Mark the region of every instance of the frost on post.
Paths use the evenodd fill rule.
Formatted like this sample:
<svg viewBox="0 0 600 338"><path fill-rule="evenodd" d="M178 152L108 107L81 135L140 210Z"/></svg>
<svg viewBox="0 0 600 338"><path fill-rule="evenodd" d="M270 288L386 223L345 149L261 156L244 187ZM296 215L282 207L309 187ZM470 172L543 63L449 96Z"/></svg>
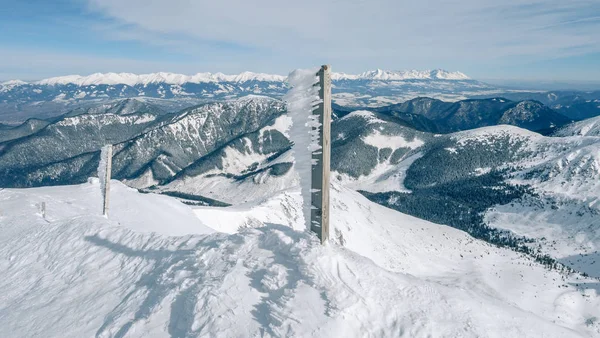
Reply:
<svg viewBox="0 0 600 338"><path fill-rule="evenodd" d="M320 124L318 118L313 112L320 102L319 95L319 78L317 75L319 68L310 69L296 70L289 74L288 81L291 88L284 98L287 103L288 114L292 119L292 126L289 133L291 140L294 144L293 149L293 153L295 161L294 166L299 175L302 200L302 208L305 225L308 230L312 229L310 223L311 217L311 188L312 166L316 164L312 162L312 152L320 149L319 140L319 132Z"/></svg>
<svg viewBox="0 0 600 338"><path fill-rule="evenodd" d="M112 145L107 145L101 148L100 159L98 169L98 174L99 180L103 203L103 215L107 216L108 214L109 187L111 175L112 149Z"/></svg>

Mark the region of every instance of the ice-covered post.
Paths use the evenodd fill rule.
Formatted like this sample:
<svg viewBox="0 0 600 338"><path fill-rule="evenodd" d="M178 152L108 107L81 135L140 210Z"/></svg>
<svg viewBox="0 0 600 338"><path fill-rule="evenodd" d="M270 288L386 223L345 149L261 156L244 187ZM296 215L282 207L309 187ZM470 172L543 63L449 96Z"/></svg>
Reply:
<svg viewBox="0 0 600 338"><path fill-rule="evenodd" d="M103 202L103 215L108 216L109 203L110 191L110 183L112 167L112 145L107 145L101 148L100 160L98 170L98 174L100 186Z"/></svg>
<svg viewBox="0 0 600 338"><path fill-rule="evenodd" d="M315 232L323 244L329 239L329 183L330 161L330 133L331 111L331 82L329 66L322 66L321 68L299 69L290 73L288 80L291 88L284 98L287 103L288 114L292 119L292 125L288 135L293 143L294 167L299 176L300 188L302 200L302 214L307 230Z"/></svg>
<svg viewBox="0 0 600 338"><path fill-rule="evenodd" d="M331 143L331 82L330 67L327 65L323 65L317 74L319 78L319 103L314 112L318 117L320 127L319 134L319 149L312 152L312 161L313 159L311 186L311 230L317 234L323 244L329 239L329 218L330 208L329 204L330 190L330 165Z"/></svg>

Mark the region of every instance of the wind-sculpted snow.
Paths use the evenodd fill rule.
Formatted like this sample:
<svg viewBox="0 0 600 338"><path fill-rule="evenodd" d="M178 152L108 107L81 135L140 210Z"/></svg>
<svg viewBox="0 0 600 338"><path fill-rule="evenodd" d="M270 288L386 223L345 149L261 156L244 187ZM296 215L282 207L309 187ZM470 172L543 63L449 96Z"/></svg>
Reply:
<svg viewBox="0 0 600 338"><path fill-rule="evenodd" d="M271 208L257 206L247 210L198 207L197 214L203 223L219 230L220 225L211 221L212 216L224 225L247 224L231 234L213 232L197 220L193 222L185 205L163 196L141 195L114 182L116 200L109 219L94 215L93 204L100 203L97 182L80 186L0 191L1 225L0 268L3 306L0 310L0 334L4 337L187 337L191 336L336 337L507 337L582 337L599 335L599 299L592 280L552 272L519 255L478 241L461 232L403 215L372 203L357 194L334 185L333 192L332 226L336 229L335 241L322 247L315 235L286 226L260 221L268 216L285 215L285 210L293 210L299 196L298 191L288 193L294 198L268 202ZM186 220L188 225L178 226L179 236L167 236L173 219ZM48 200L46 221L36 211L35 204Z"/></svg>

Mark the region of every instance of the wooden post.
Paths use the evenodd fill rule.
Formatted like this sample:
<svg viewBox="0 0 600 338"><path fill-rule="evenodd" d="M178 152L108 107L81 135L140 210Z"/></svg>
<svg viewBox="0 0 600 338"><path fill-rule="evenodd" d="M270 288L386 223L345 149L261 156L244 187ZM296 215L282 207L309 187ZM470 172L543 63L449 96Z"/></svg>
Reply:
<svg viewBox="0 0 600 338"><path fill-rule="evenodd" d="M112 145L106 145L106 165L104 181L104 186L102 187L103 205L103 215L108 216L109 203L110 191L110 185L112 166Z"/></svg>
<svg viewBox="0 0 600 338"><path fill-rule="evenodd" d="M329 204L330 188L330 164L331 142L331 72L329 65L323 65L318 73L320 90L319 93L320 102L314 113L319 115L319 122L321 126L319 133L320 137L319 142L321 149L312 152L312 161L314 165L312 166L311 203L311 230L317 234L323 245L329 238L329 216L330 208Z"/></svg>

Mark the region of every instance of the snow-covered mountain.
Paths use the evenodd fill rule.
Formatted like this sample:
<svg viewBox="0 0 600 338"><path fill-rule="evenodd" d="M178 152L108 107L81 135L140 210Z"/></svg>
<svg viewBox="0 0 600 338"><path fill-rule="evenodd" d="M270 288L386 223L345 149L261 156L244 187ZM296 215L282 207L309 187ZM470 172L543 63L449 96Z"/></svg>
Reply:
<svg viewBox="0 0 600 338"><path fill-rule="evenodd" d="M164 114L156 107L132 100L118 101L82 111L78 110L71 112L32 135L7 141L0 144L0 184L34 186L51 182L65 184L84 180L93 172L99 155L98 149L106 143L115 144L113 167L115 177L121 179L137 179L149 175L149 182L164 182L174 179L183 169L192 170L203 161L208 160L212 154L232 145L243 151L246 143L236 144L241 138L250 138L254 141L250 144L258 153L267 153L287 147L290 142L276 130L266 130L285 110L283 102L266 97L247 97L231 101L210 103L186 109L176 114ZM135 105L139 110L130 111Z"/></svg>
<svg viewBox="0 0 600 338"><path fill-rule="evenodd" d="M596 116L598 116L600 109L600 91L564 91L534 92L515 91L502 93L502 97L515 101L530 100L538 101L558 112L574 120L581 120ZM473 98L489 98L489 95L476 96Z"/></svg>
<svg viewBox="0 0 600 338"><path fill-rule="evenodd" d="M420 71L418 70L396 71L389 71L378 69L377 70L369 71L355 75L334 72L331 76L333 81L346 80L379 80L386 81L417 80L471 80L468 76L460 72L451 72L440 69Z"/></svg>
<svg viewBox="0 0 600 338"><path fill-rule="evenodd" d="M475 239L460 231L411 217L373 203L357 193L335 184L332 191L332 230L335 235L329 245L321 246L315 236L303 230L297 189L285 190L264 201L227 208L199 207L192 209L168 197L139 193L116 182L112 182L110 218L100 217L100 195L97 179L81 185L27 189L7 189L0 191L0 258L0 287L5 291L0 312L0 336L5 337L187 337L191 336L408 337L590 337L600 335L600 301L596 280L549 269L527 257ZM38 210L41 203L46 202L45 218Z"/></svg>
<svg viewBox="0 0 600 338"><path fill-rule="evenodd" d="M594 276L600 277L600 261L597 256L600 245L600 173L600 137L545 137L539 134L512 126L494 126L444 135L417 133L410 127L402 127L385 116L370 112L354 112L333 124L334 139L332 160L338 173L337 178L347 186L361 191L372 200L411 215L463 229L476 237L501 245L506 245L532 253L547 254L568 265ZM534 240L533 244L506 241L506 235L496 229L510 230L515 235Z"/></svg>
<svg viewBox="0 0 600 338"><path fill-rule="evenodd" d="M416 129L432 132L446 133L477 128L487 126L504 124L517 126L534 131L549 131L573 121L567 117L536 101L525 100L521 101L513 101L502 98L476 99L464 100L456 102L446 102L430 98L416 98L403 103L376 108L371 110L405 121Z"/></svg>
<svg viewBox="0 0 600 338"><path fill-rule="evenodd" d="M585 120L570 124L558 130L554 133L557 136L600 136L600 117L599 116L591 118Z"/></svg>
<svg viewBox="0 0 600 338"><path fill-rule="evenodd" d="M145 74L119 73L96 73L86 76L74 75L55 77L32 82L27 82L19 80L13 80L1 83L2 88L8 89L29 84L36 85L66 85L71 84L79 86L102 85L112 85L123 84L131 86L163 83L161 84L180 85L188 83L232 82L236 83L253 82L285 82L288 77L281 75L249 72L245 72L235 75L228 75L221 73L198 73L194 75L188 75L164 72ZM471 80L468 76L460 72L449 72L441 69L421 71L417 70L399 71L389 71L379 69L354 75L342 73L332 73L332 80L408 80Z"/></svg>
<svg viewBox="0 0 600 338"><path fill-rule="evenodd" d="M48 85L63 85L72 84L80 86L101 85L110 85L125 84L130 86L154 84L159 83L175 85L181 85L189 83L230 82L241 83L253 81L264 82L284 82L287 77L278 75L259 73L245 72L235 75L226 75L222 73L198 73L194 75L187 75L162 72L157 73L145 74L140 75L129 73L97 73L86 76L74 75L49 78L34 82L31 84Z"/></svg>
<svg viewBox="0 0 600 338"><path fill-rule="evenodd" d="M86 76L70 75L30 82L15 80L0 83L0 123L22 122L30 118L41 118L54 117L76 108L118 99L135 98L160 106L164 110L173 112L202 103L218 100L227 100L248 95L261 95L280 98L288 91L287 76L248 72L228 76L221 73L200 73L193 75L169 73L136 74L126 73L98 73ZM472 79L460 72L451 72L439 69L422 71L415 70L403 71L388 71L379 69L358 74L332 73L334 102L342 106L362 108L376 108L404 102L417 98L426 97L452 102L470 99L497 98L501 97L515 102L526 101L538 101L573 121L600 115L600 92L581 92L571 91L549 92L514 90L494 86Z"/></svg>

